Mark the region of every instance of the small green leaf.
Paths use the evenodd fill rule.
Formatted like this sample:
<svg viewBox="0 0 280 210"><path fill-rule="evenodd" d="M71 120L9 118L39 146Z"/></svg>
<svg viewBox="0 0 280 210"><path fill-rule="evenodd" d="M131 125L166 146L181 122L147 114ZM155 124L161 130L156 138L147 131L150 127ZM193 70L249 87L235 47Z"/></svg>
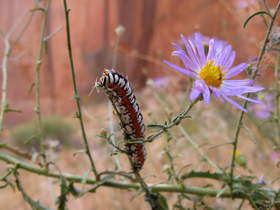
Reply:
<svg viewBox="0 0 280 210"><path fill-rule="evenodd" d="M217 180L223 181L227 179L227 174L217 173L211 173L208 171L191 171L191 172L183 174L180 178L183 180L190 178L207 178Z"/></svg>
<svg viewBox="0 0 280 210"><path fill-rule="evenodd" d="M163 129L166 127L164 125L156 124L151 124L147 125L148 128L157 129Z"/></svg>
<svg viewBox="0 0 280 210"><path fill-rule="evenodd" d="M265 11L259 11L255 13L248 17L245 21L243 25L243 28L245 28L249 21L254 17L258 15L267 15L271 17L272 19L272 15L269 13Z"/></svg>
<svg viewBox="0 0 280 210"><path fill-rule="evenodd" d="M169 209L168 204L166 198L162 195L158 193L159 197L158 198L158 202L160 206L160 209L163 210L168 210Z"/></svg>
<svg viewBox="0 0 280 210"><path fill-rule="evenodd" d="M39 11L46 12L46 9L45 8L37 7L38 8L31 9L31 12Z"/></svg>

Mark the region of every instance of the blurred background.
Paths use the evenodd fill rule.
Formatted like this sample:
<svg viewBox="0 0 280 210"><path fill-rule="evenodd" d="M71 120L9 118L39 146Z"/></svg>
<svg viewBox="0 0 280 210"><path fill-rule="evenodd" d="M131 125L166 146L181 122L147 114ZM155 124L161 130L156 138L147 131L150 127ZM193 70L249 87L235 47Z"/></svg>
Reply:
<svg viewBox="0 0 280 210"><path fill-rule="evenodd" d="M229 42L237 52L237 63L257 56L261 40L264 35L265 26L261 18L255 18L245 29L241 26L248 15L259 9L258 1L226 0L148 0L134 1L118 0L114 1L106 0L87 0L79 1L69 0L69 6L71 10L71 26L73 49L79 88L81 94L86 104L96 99L87 96L96 79L100 75L104 68L111 68L113 48L117 39L115 30L118 25L124 25L125 32L120 41L117 64L116 69L128 75L136 88L144 87L147 78L165 75L181 75L172 71L162 64L162 59L170 59L170 54L173 49L171 42L177 42L181 33L188 36L195 32L200 32L205 35L225 40ZM49 10L46 35L54 34L46 43L46 53L43 58L42 75L42 109L44 114L55 113L67 114L73 110L74 104L71 98L73 94L66 45L64 16L60 1L52 1ZM9 64L9 101L11 106L22 111L22 113L8 113L5 123L7 127L17 123L32 119L34 115L34 91L29 90L35 79L35 61L39 45L40 31L42 19L40 12L35 12L27 29L15 46L12 55L13 60ZM14 42L18 34L30 19L30 11L35 5L34 0L0 0L0 17L1 33L5 34L15 25L19 22L13 35L10 40ZM4 44L2 40L0 47L0 56L3 56ZM276 1L271 0L266 2L273 7Z"/></svg>
<svg viewBox="0 0 280 210"><path fill-rule="evenodd" d="M95 138L102 128L108 128L107 101L103 94L97 94L96 91L89 95L94 83L101 74L104 68L111 68L115 47L118 37L115 31L117 27L121 25L125 28L125 33L120 38L118 48L117 70L127 75L135 90L146 121L165 120L154 115L161 116L160 106L152 98L153 94L147 85L147 80L162 81L165 86L157 85L157 90L161 96L171 107L171 114L179 110L178 104L186 103L188 89L190 85L187 78L179 73L174 71L162 62L164 59L175 61L171 56L172 42L178 42L181 34L188 36L198 32L210 37L215 37L226 41L232 45L237 54L235 64L253 59L258 55L266 29L265 21L260 17L255 17L244 30L243 24L247 17L257 11L262 9L262 1L254 0L91 0L69 0L72 43L78 85L86 121L88 134L97 158L97 167L105 169L113 165L111 158L108 154L108 145ZM35 115L35 92L34 88L36 57L38 52L43 15L38 11L31 13L37 1L31 0L0 0L0 58L3 59L4 47L3 37L10 31L14 30L10 38L11 44L15 43L9 61L8 101L10 106L21 112L9 112L5 115L4 130L1 135L3 141L12 139L28 151L36 151L36 144L31 143L26 147L22 139L30 139L35 126L33 122ZM62 168L73 173L84 173L88 168L88 159L80 155L73 157L73 149L57 153L57 139L71 142L72 148L83 147L78 125L72 117L75 110L75 102L73 98L73 92L66 41L65 20L62 1L52 0L50 6L46 29L46 37L50 37L45 44L45 53L42 60L41 83L41 102L44 121L45 137L50 140L49 147ZM87 195L80 199L71 199L72 209L129 209L130 202L138 205L135 209L146 209L147 205L127 192L122 195L113 194L114 190L108 194L109 190L105 188L100 194L109 195L103 199L110 206L102 208L102 202L98 200L97 195ZM204 135L203 139L219 139L221 134L219 129L211 134L197 132L204 126L211 128L213 120L225 122L219 125L221 129L225 131L227 138L232 134L232 128L236 115L224 112L217 118L217 112L225 106L219 103L214 111L201 113L197 110L194 115L205 123L200 125L195 123L188 125L195 135ZM36 186L31 186L29 190L38 199L50 205L52 199L47 196L49 192L58 191L57 187L51 188L49 179L36 176L41 188L39 193ZM7 205L11 208L4 209L28 209L19 194L15 194L7 189L0 200L0 207ZM273 55L268 54L262 66L262 76L259 82L264 86L272 81ZM147 162L151 163L143 171L154 175L167 160L155 154ZM230 161L226 158L220 158L229 151L214 152L209 151L210 155L222 165L226 166ZM161 151L164 146L160 144L150 146L147 151ZM270 9L275 7L277 0L266 0L267 5ZM27 175L31 177L26 179L26 185L31 184L34 180L35 175ZM12 196L17 196L17 202L6 203ZM230 209L223 201L219 201L224 208ZM208 169L203 162L199 169ZM257 160L250 158L254 167ZM251 147L253 152L261 147ZM44 6L47 1L38 1ZM77 159L82 160L82 164L77 164ZM199 161L192 157L189 161ZM188 157L193 153L188 150ZM245 139L252 138L245 135ZM260 138L265 138L260 133ZM267 173L272 171L267 168ZM257 130L256 126L251 129ZM21 34L25 27L25 32Z"/></svg>

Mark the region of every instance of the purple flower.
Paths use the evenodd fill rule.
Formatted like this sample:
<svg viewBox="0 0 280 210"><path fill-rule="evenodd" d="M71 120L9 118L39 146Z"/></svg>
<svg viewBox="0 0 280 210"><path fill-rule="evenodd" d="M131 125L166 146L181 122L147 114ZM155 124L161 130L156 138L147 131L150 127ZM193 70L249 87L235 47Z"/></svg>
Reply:
<svg viewBox="0 0 280 210"><path fill-rule="evenodd" d="M172 52L172 55L178 56L184 65L184 68L178 66L168 61L163 61L174 69L195 79L194 86L190 94L190 98L192 101L196 99L202 94L205 104L209 104L211 94L223 102L225 100L241 110L246 112L247 110L230 98L233 96L256 103L261 103L260 101L248 98L243 94L257 92L263 90L263 88L258 86L253 86L254 81L249 79L239 80L231 80L231 78L242 72L248 67L248 63L242 63L236 66L232 67L236 53L232 50L232 46L225 42L214 38L209 38L205 37L199 33L195 33L194 35L187 39L181 34L181 38L184 48L174 43L176 50Z"/></svg>
<svg viewBox="0 0 280 210"><path fill-rule="evenodd" d="M256 0L239 0L235 3L237 3L237 7L240 8L246 8L250 6L251 5L255 4L256 2Z"/></svg>
<svg viewBox="0 0 280 210"><path fill-rule="evenodd" d="M267 95L263 95L259 96L259 100L263 102L262 104L254 104L249 107L249 110L253 112L256 117L263 120L268 119L272 114L275 111L273 103L273 99L276 97L272 94L265 94Z"/></svg>
<svg viewBox="0 0 280 210"><path fill-rule="evenodd" d="M158 78L154 78L153 81L155 86L158 87L162 87L167 86L169 82L169 78L165 77L156 77Z"/></svg>
<svg viewBox="0 0 280 210"><path fill-rule="evenodd" d="M276 151L270 155L270 159L274 162L276 163L279 162L280 158L280 152L278 151Z"/></svg>

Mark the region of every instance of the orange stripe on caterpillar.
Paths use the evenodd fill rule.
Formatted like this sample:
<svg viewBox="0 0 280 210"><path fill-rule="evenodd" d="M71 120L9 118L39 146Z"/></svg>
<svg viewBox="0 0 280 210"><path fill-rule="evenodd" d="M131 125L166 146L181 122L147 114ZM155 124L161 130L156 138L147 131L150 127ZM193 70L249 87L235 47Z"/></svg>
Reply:
<svg viewBox="0 0 280 210"><path fill-rule="evenodd" d="M109 70L105 69L102 76L96 84L97 87L103 88L110 99L115 106L119 114L122 129L126 138L129 139L133 139L144 138L144 134L145 128L143 121L143 117L140 111L140 109L128 80L123 76L119 73L114 70ZM133 168L136 170L140 170L145 162L146 156L145 146L141 143L128 143L125 145L133 164Z"/></svg>

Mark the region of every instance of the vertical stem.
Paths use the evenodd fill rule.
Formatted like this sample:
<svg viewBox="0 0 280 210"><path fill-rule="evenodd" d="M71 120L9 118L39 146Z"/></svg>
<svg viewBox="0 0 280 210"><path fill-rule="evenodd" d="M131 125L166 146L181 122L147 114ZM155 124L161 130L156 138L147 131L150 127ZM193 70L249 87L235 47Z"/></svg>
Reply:
<svg viewBox="0 0 280 210"><path fill-rule="evenodd" d="M125 28L121 25L120 25L115 28L115 32L117 36L117 39L116 39L113 51L112 65L112 69L114 69L115 68L117 64L118 54L118 50L121 39L121 37L124 33L125 32Z"/></svg>
<svg viewBox="0 0 280 210"><path fill-rule="evenodd" d="M28 27L31 21L33 14L32 12L32 14L27 22L19 33L19 34L15 41L11 43L10 40L11 36L15 31L20 24L21 24L25 17L28 12L21 17L20 16L19 21L18 21L13 25L9 31L4 37L4 53L2 61L2 81L1 94L2 92L1 98L0 119L0 131L2 131L4 127L3 125L4 117L5 113L9 107L8 100L8 66L9 58L12 52L13 48L13 47L19 40L21 38Z"/></svg>
<svg viewBox="0 0 280 210"><path fill-rule="evenodd" d="M45 44L44 39L47 23L48 11L51 0L48 0L46 4L47 4L43 11L43 18L40 33L40 42L36 60L35 69L35 110L38 126L38 136L40 143L40 151L43 155L44 153L44 148L42 133L42 124L41 105L41 94L40 96L41 90L41 80L40 82L41 76L41 72L42 60L44 53Z"/></svg>
<svg viewBox="0 0 280 210"><path fill-rule="evenodd" d="M3 129L3 124L4 116L7 106L8 108L7 95L8 77L8 60L11 52L11 48L9 39L9 35L6 35L4 39L4 46L5 46L3 59L2 62L2 95L1 100L0 119L0 131L4 130Z"/></svg>
<svg viewBox="0 0 280 210"><path fill-rule="evenodd" d="M113 116L113 112L112 105L109 99L108 104L108 108L109 122L109 126L110 134L114 134ZM121 164L119 159L117 155L115 155L113 156L116 168L116 170L120 170L121 168ZM112 135L111 139L113 144L116 145L116 140L114 135ZM116 151L116 148L112 147L112 150L115 151Z"/></svg>
<svg viewBox="0 0 280 210"><path fill-rule="evenodd" d="M276 116L276 128L278 135L277 145L279 145L280 143L280 100L280 92L279 85L280 81L279 72L280 58L280 54L278 51L277 55L276 60L275 70L274 68L275 82L276 96L275 100Z"/></svg>
<svg viewBox="0 0 280 210"><path fill-rule="evenodd" d="M74 63L73 59L71 42L70 27L69 16L70 10L67 5L67 0L63 0L65 17L66 25L66 32L67 40L68 54L70 63L72 79L74 94L76 102L77 110L77 117L79 120L82 134L85 147L85 151L89 158L91 164L92 170L97 180L99 180L98 172L97 172L92 156L90 151L88 142L85 130L83 119L80 102L80 99L76 82L76 77Z"/></svg>
<svg viewBox="0 0 280 210"><path fill-rule="evenodd" d="M265 40L263 44L262 48L259 54L258 59L256 66L256 70L257 71L253 72L252 77L253 81L257 76L258 70L260 66L262 60L264 56L266 49L266 47L269 41L269 37L271 33L275 20L280 8L280 1L279 1L276 8L275 12L272 17L270 22L269 27L267 30ZM232 192L233 181L234 171L235 166L236 150L237 150L239 134L242 126L243 116L244 118L244 113L245 112L241 111L239 119L237 123L236 129L234 137L233 146L232 159L230 169L230 187ZM243 104L243 108L245 108L246 109L248 102L249 101L245 101ZM250 97L251 94L249 92L246 96L246 97Z"/></svg>
<svg viewBox="0 0 280 210"><path fill-rule="evenodd" d="M118 48L120 40L120 36L118 34L117 38L113 52L113 57L112 61L113 59L112 64L112 69L114 69L115 68L117 64L118 52Z"/></svg>

